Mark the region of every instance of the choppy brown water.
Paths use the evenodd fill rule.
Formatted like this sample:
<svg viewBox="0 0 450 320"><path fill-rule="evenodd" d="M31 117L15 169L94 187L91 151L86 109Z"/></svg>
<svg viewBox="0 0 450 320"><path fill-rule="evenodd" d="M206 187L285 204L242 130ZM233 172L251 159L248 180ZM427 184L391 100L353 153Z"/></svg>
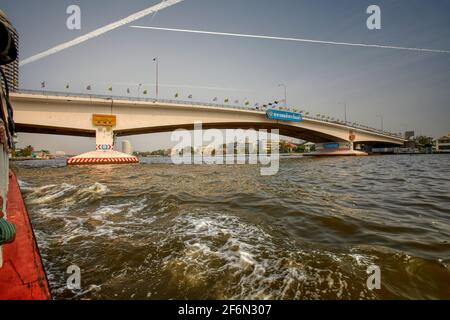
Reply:
<svg viewBox="0 0 450 320"><path fill-rule="evenodd" d="M167 164L144 164L127 166L60 167L57 162L15 164L43 258L54 298L123 299L331 299L450 298L450 156L443 155L312 159L282 159L278 176L260 177L258 167L249 165L221 166L178 166ZM73 291L66 289L66 268L72 264L79 265L82 273L82 289ZM366 285L368 266L373 264L381 268L381 290L370 291Z"/></svg>

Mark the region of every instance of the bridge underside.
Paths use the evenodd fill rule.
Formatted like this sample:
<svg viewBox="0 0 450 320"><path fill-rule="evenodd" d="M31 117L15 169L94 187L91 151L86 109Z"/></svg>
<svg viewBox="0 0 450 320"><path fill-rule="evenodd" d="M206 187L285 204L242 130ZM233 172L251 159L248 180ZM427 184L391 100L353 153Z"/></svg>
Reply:
<svg viewBox="0 0 450 320"><path fill-rule="evenodd" d="M89 130L73 128L55 127L49 126L31 125L27 124L15 123L16 130L17 132L28 133L46 134L55 135L77 136L82 137L91 137L96 138L96 130Z"/></svg>
<svg viewBox="0 0 450 320"><path fill-rule="evenodd" d="M240 129L269 130L278 129L281 135L316 143L344 141L335 137L318 132L309 130L303 128L275 123L249 123L207 123L202 125L202 130L215 129L223 130L228 129ZM96 131L92 130L58 127L35 125L16 123L16 132L72 136L89 137L96 137ZM183 124L179 125L163 126L113 130L116 137L157 133L171 132L178 129L194 130L194 124Z"/></svg>
<svg viewBox="0 0 450 320"><path fill-rule="evenodd" d="M281 135L300 139L306 141L315 143L338 142L345 142L347 141L333 136L299 127L277 123L263 123L247 122L231 123L202 123L202 130L215 129L223 130L228 129L240 129L269 130L278 129ZM96 130L61 127L16 123L16 132L43 134L73 136L96 138ZM158 126L128 129L120 129L112 131L116 137L158 133L171 132L178 129L194 130L194 124L182 124L180 125ZM372 148L379 148L398 147L400 144L384 142L368 141L359 141L354 143L368 150Z"/></svg>
<svg viewBox="0 0 450 320"><path fill-rule="evenodd" d="M329 142L346 141L341 139L315 131L308 130L303 128L276 123L264 123L242 122L237 123L202 123L202 130L215 129L223 130L228 129L240 129L269 130L278 129L281 135L316 143ZM124 136L137 135L153 133L171 132L177 129L194 130L194 124L182 124L180 125L164 126L114 130L114 132L117 137Z"/></svg>

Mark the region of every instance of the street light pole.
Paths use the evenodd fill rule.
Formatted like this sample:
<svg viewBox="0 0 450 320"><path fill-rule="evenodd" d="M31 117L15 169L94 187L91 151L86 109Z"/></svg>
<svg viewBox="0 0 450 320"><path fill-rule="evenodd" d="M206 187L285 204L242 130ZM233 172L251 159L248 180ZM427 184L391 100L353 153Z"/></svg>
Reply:
<svg viewBox="0 0 450 320"><path fill-rule="evenodd" d="M284 87L284 98L285 106L287 109L287 86L284 84L279 84L278 87Z"/></svg>
<svg viewBox="0 0 450 320"><path fill-rule="evenodd" d="M156 99L158 99L159 91L158 84L159 78L158 80L159 76L159 64L158 57L156 57L152 60L156 62Z"/></svg>
<svg viewBox="0 0 450 320"><path fill-rule="evenodd" d="M347 106L346 102L338 102L338 104L340 104L344 105L344 118L346 124L347 122Z"/></svg>
<svg viewBox="0 0 450 320"><path fill-rule="evenodd" d="M138 86L138 100L140 97L140 90L142 85L141 82Z"/></svg>
<svg viewBox="0 0 450 320"><path fill-rule="evenodd" d="M347 105L348 104L344 103L345 117L345 121L347 124Z"/></svg>
<svg viewBox="0 0 450 320"><path fill-rule="evenodd" d="M376 116L380 118L381 126L381 131L384 131L383 118L381 115L378 115Z"/></svg>

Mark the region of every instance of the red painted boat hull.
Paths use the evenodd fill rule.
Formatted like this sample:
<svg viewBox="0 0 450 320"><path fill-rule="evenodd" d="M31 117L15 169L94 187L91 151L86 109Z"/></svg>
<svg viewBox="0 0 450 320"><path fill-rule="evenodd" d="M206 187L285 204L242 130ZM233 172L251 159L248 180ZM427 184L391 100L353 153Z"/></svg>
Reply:
<svg viewBox="0 0 450 320"><path fill-rule="evenodd" d="M0 270L0 300L46 300L51 299L51 294L39 251L28 215L16 177L11 170L9 180L9 185L7 209L7 216L8 220L16 225L16 238L14 242L3 246L3 266Z"/></svg>

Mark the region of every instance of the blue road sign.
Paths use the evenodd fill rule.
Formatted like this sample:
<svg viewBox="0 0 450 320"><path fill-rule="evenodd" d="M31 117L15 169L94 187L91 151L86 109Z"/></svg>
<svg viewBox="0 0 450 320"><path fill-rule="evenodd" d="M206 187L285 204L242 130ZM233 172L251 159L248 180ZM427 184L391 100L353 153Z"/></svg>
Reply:
<svg viewBox="0 0 450 320"><path fill-rule="evenodd" d="M267 118L272 119L279 120L296 122L300 122L303 120L301 114L287 111L277 110L274 109L270 109L266 111Z"/></svg>
<svg viewBox="0 0 450 320"><path fill-rule="evenodd" d="M322 145L324 146L323 147L327 149L336 149L340 147L339 143L326 143Z"/></svg>

